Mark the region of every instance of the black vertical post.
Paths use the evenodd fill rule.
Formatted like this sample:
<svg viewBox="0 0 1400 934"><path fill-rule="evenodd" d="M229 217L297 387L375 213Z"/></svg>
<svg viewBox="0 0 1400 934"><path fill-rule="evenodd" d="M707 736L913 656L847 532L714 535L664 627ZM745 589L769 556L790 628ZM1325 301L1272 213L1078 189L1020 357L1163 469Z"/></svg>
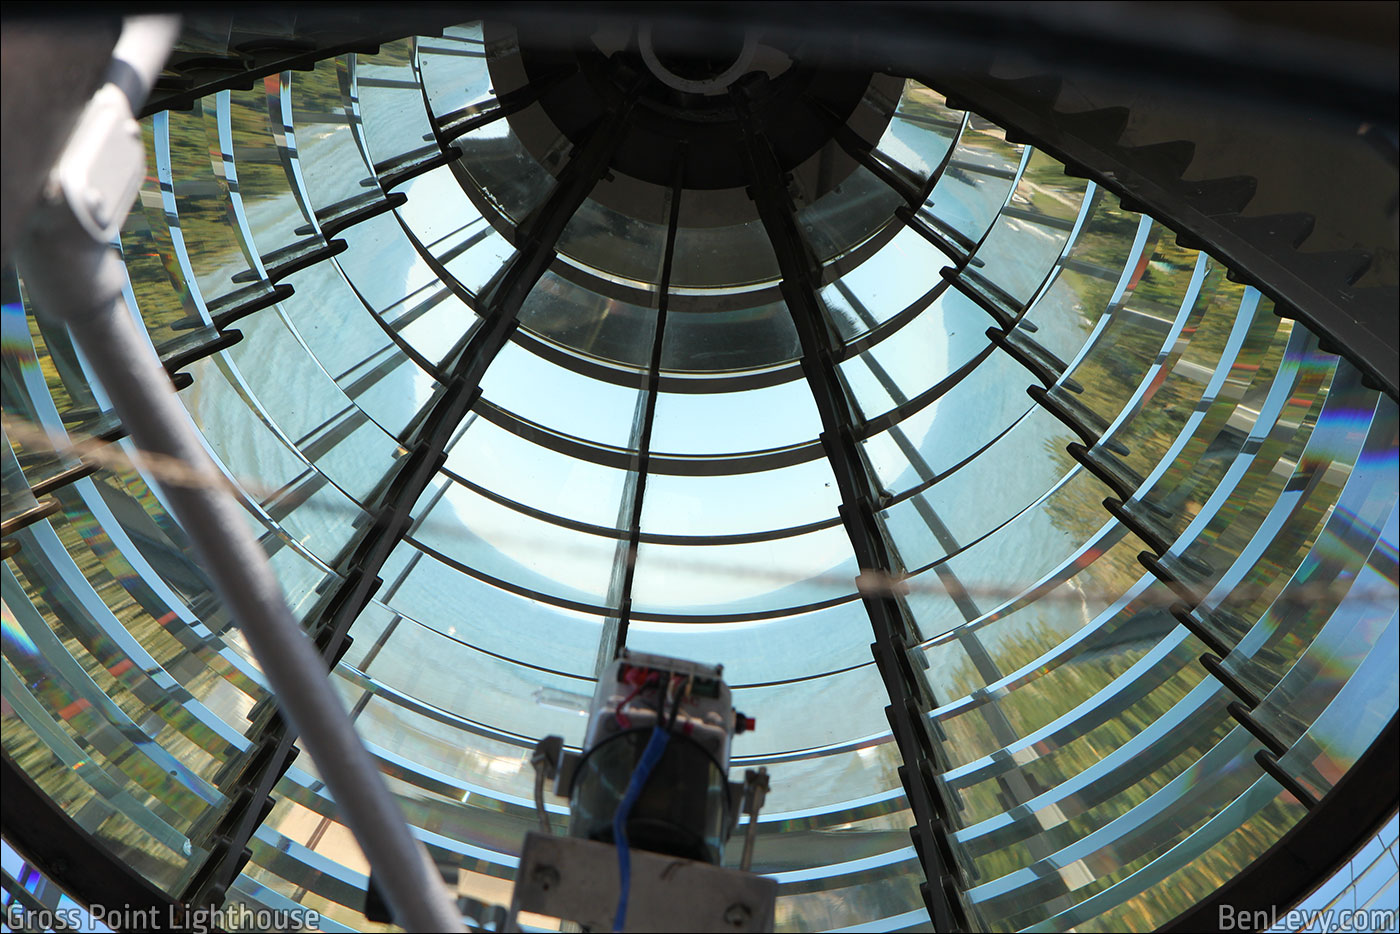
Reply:
<svg viewBox="0 0 1400 934"><path fill-rule="evenodd" d="M938 768L935 740L922 709L933 700L908 655L909 631L900 603L889 586L899 569L877 524L876 491L861 456L855 426L860 422L836 372L841 342L831 330L820 293L820 271L800 233L786 178L752 114L748 88L735 89L733 97L741 113L751 185L749 192L775 252L782 280L780 288L799 336L803 368L824 428L820 439L835 476L841 500L840 512L861 572L863 601L874 631L873 655L891 702L885 710L904 763L899 772L915 822L910 832L927 880L921 890L936 931L967 931L970 925L960 894L959 870L953 858L943 800L933 780Z"/></svg>
<svg viewBox="0 0 1400 934"><path fill-rule="evenodd" d="M634 486L618 616L618 624L611 652L605 644L599 659L619 656L625 645L631 614L631 596L640 541L640 527L650 455L650 447L660 382L659 375L663 350L676 236L683 185L684 154L675 166L675 176L671 189L667 231L660 277L657 316L650 358L636 465L637 474Z"/></svg>

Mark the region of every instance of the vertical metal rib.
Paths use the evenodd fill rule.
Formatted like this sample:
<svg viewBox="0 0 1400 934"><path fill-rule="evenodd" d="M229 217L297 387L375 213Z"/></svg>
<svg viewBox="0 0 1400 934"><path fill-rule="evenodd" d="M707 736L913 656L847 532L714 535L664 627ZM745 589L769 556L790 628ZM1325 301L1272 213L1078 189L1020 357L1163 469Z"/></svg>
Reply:
<svg viewBox="0 0 1400 934"><path fill-rule="evenodd" d="M855 429L861 423L838 378L839 340L832 334L819 290L819 270L801 234L782 171L748 108L749 100L741 89L733 94L742 115L752 197L777 258L782 280L780 288L799 336L803 369L824 426L821 440L842 497L840 511L863 578L883 581L892 580L899 569L876 523L876 490L862 459ZM886 712L904 764L900 771L915 824L910 831L927 880L921 890L936 931L966 930L970 925L957 892L958 867L953 865L941 800L931 778L939 768L931 754L935 747L927 722L916 714L921 702L929 700L927 687L918 679L907 655L908 629L900 604L887 587L863 588L863 601L876 636L872 650L891 702Z"/></svg>
<svg viewBox="0 0 1400 934"><path fill-rule="evenodd" d="M650 456L650 448L659 389L659 374L664 345L665 328L682 189L684 163L682 157L676 167L670 194L670 206L659 288L657 317L648 372L636 465L636 475L631 506L629 533L625 555L616 632L611 634L605 631L599 657L599 671L607 659L616 658L625 646L630 620L631 598L640 538L640 528Z"/></svg>

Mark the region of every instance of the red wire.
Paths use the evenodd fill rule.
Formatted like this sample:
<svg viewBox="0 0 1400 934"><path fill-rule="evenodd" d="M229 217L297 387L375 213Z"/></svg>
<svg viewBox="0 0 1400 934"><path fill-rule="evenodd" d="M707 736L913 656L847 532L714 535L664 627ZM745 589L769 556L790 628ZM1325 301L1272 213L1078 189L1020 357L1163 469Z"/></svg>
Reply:
<svg viewBox="0 0 1400 934"><path fill-rule="evenodd" d="M649 684L654 680L655 674L650 674L642 682L636 685L633 689L618 705L615 711L615 717L622 729L631 729L631 720L624 712L624 708Z"/></svg>

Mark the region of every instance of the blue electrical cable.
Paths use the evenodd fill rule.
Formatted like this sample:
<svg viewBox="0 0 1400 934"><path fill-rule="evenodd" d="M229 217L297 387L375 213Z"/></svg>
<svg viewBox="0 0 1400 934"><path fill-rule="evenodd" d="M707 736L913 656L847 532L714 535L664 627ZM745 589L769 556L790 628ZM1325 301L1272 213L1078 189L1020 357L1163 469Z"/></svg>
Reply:
<svg viewBox="0 0 1400 934"><path fill-rule="evenodd" d="M622 932L626 917L630 885L630 852L626 832L626 822L652 770L665 751L669 738L669 732L656 725L633 772L625 793L615 813L613 821L613 834L618 853L619 875L619 893L613 927L614 932Z"/></svg>

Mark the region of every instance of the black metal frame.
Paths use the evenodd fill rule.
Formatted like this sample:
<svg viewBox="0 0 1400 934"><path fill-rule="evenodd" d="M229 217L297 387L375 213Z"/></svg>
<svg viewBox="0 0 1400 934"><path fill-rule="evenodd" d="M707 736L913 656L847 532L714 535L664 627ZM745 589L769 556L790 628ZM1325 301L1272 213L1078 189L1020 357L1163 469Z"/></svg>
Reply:
<svg viewBox="0 0 1400 934"><path fill-rule="evenodd" d="M1086 33L1050 26L1021 10L939 9L939 37L930 36L927 10L902 3L862 7L864 30L891 38L889 66L918 61L935 45L966 65L991 46L1031 52L1045 62L1075 67L1096 58L1098 67L1177 84L1197 81L1278 107L1313 106L1333 118L1394 117L1395 90L1361 64L1279 57L1270 67L1267 40L1233 62L1172 46L1173 33L1125 38L1111 27ZM442 463L446 445L479 395L479 379L516 328L516 312L551 262L559 233L608 165L608 128L601 125L568 164L551 199L518 232L519 253L489 290L482 327L457 351L448 383L414 433L412 453L382 492L375 520L340 564L345 583L326 599L313 631L330 665L349 647L348 628L380 585L379 569L410 527L409 510ZM1375 340L1376 325L1335 304L1276 261L1249 254L1250 245L1219 236L1210 221L1166 185L1058 126L992 79L965 76L929 81L1022 136L1222 257L1338 347L1394 399L1397 393L1395 340ZM805 351L801 363L825 427L821 439L841 490L841 515L863 571L898 571L876 523L877 500L856 443L875 426L862 424L844 394L835 370L842 349L826 328L817 276L796 226L783 179L764 140L750 127L745 140L755 200L779 258L783 288ZM1397 728L1395 719L1327 796L1270 850L1206 900L1165 926L1164 931L1214 930L1219 905L1264 906L1302 897L1395 810ZM936 744L912 703L929 693L907 656L907 626L896 598L866 595L864 599L877 639L872 649L892 700L887 714L906 765L900 770L917 823L911 832L932 886L923 887L931 916L940 931L967 926L938 789ZM308 18L308 34L282 43L250 39L237 54L216 61L187 56L172 63L185 77L158 90L145 112L191 105L196 98L348 51L367 51L408 34L433 32L463 17L421 4L404 4L389 32L373 28L379 7L352 5L345 17ZM83 876L75 891L96 902L168 908L179 903L148 885L64 814L5 756L4 831L22 853L62 885ZM219 900L246 859L246 844L267 810L270 792L296 753L290 736L273 714L250 761L218 851L186 901ZM634 492L620 648L630 616L630 582L649 455L646 438L654 410L670 253L676 220L673 201L660 311L650 370L637 486ZM735 16L830 38L843 28L812 27L822 12L780 5L676 4L663 17ZM511 3L481 3L472 13L522 15L568 36L595 25L598 16L629 19L636 10L614 4L538 5L526 12ZM1244 702L1231 712L1248 729L1255 700L1205 655L1201 664ZM219 313L219 328L276 301L275 292ZM1088 440L1096 435L1043 391L1034 396ZM1043 381L1056 375L1008 341L996 340ZM1173 609L1179 620L1201 628L1184 604ZM850 4L817 4L828 12L849 13ZM1156 574L1164 569L1146 552L1142 563ZM338 219L336 229L363 218ZM958 47L976 48L970 60Z"/></svg>

